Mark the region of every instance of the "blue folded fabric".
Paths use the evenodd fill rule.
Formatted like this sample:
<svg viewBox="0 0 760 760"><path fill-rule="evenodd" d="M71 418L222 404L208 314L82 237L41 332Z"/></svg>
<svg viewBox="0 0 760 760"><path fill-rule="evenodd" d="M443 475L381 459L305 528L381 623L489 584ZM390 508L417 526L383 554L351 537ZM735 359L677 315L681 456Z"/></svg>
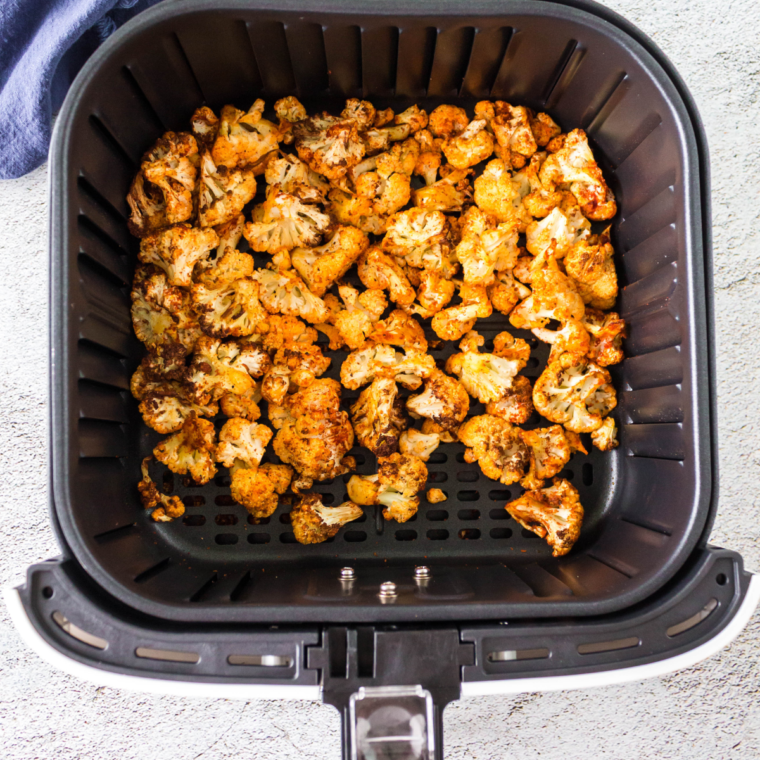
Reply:
<svg viewBox="0 0 760 760"><path fill-rule="evenodd" d="M88 57L115 29L137 13L154 4L158 0L0 0L0 179L17 178L36 168L46 160L50 140L52 114L59 108L72 81Z"/></svg>

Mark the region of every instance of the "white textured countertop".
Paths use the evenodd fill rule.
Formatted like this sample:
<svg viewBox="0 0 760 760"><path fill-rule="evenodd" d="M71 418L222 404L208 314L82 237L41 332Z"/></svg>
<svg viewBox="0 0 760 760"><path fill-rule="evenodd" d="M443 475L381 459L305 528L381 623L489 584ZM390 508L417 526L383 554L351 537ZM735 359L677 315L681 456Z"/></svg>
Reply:
<svg viewBox="0 0 760 760"><path fill-rule="evenodd" d="M692 92L705 124L711 150L717 323L721 493L712 542L741 552L749 568L760 568L760 392L760 355L756 335L760 318L760 142L757 129L760 95L760 5L754 0L682 0L672 1L617 0L606 3L651 35L677 67ZM569 692L478 698L453 704L445 712L446 758L518 760L710 760L760 757L760 614L756 614L749 626L727 650L697 666L671 676L628 685ZM338 715L321 704L282 701L242 702L147 696L92 686L54 670L22 644L0 603L0 751L7 760L56 759L215 760L254 757L261 760L339 759ZM49 523L46 500L47 368L47 212L46 167L24 178L0 183L0 544L0 585L21 584L27 565L59 553Z"/></svg>

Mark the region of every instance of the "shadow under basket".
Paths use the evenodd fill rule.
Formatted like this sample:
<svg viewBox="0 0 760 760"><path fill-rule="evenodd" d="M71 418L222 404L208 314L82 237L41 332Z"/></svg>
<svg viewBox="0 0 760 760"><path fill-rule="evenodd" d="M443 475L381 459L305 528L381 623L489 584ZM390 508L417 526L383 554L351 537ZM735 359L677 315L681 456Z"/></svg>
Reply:
<svg viewBox="0 0 760 760"><path fill-rule="evenodd" d="M627 608L661 588L682 566L709 526L716 488L708 223L707 176L698 117L682 84L639 42L595 12L547 2L416 3L414 17L398 3L378 2L366 13L326 4L305 13L286 1L276 10L255 7L258 3L205 1L163 4L137 18L98 49L76 81L57 120L51 158L52 436L54 513L63 545L96 584L135 610L172 621L298 623L475 620L597 615ZM548 546L508 517L503 505L521 491L487 479L476 465L465 464L461 444L442 445L430 460L430 484L448 493L445 503L423 505L408 524L388 523L372 508L328 543L304 547L294 541L286 503L268 520L255 525L230 496L226 469L203 488L156 468L157 481L185 499L186 517L169 524L155 524L141 507L136 487L140 463L159 439L140 419L128 382L144 351L131 330L129 292L139 243L127 232L125 196L143 153L164 131L186 129L193 110L204 103L216 109L229 102L246 110L258 96L267 102L295 93L310 110L340 111L347 97L363 97L399 111L415 103L429 110L444 102L472 108L479 99L501 99L549 112L564 130L583 128L617 197L619 212L611 225L621 289L617 310L630 323L625 362L614 370L621 446L612 453L573 457L565 474L578 489L587 514L582 537L569 556L553 560ZM345 477L314 485L330 505L346 499ZM497 314L476 327L488 339L510 325ZM377 595L380 582L395 581L398 593L390 605ZM424 563L432 570L429 583L414 583L413 568ZM362 449L357 472L375 472L375 459ZM543 347L525 373L535 379L547 355ZM357 578L348 588L338 578L341 566L353 567ZM325 352L334 359L328 376L337 377L343 352Z"/></svg>

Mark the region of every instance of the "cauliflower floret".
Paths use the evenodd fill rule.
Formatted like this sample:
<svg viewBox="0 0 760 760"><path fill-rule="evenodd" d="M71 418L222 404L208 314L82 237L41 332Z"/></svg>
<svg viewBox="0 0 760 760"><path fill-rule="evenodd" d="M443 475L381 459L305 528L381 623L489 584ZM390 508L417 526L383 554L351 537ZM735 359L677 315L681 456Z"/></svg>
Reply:
<svg viewBox="0 0 760 760"><path fill-rule="evenodd" d="M417 302L406 308L412 313L420 316L424 319L433 316L443 309L451 300L456 290L456 283L445 278L440 273L424 271L420 275L420 283L417 290Z"/></svg>
<svg viewBox="0 0 760 760"><path fill-rule="evenodd" d="M583 130L577 129L568 133L561 148L548 157L541 167L540 178L543 185L550 187L559 185L566 186L575 197L585 217L593 221L609 220L615 215L617 208L613 194L607 184L588 144L587 137Z"/></svg>
<svg viewBox="0 0 760 760"><path fill-rule="evenodd" d="M405 354L388 345L368 343L361 348L350 353L341 366L341 382L347 389L355 390L378 377L393 378L406 388L414 390L420 387L423 379L429 378L435 370L435 361L427 354L411 349Z"/></svg>
<svg viewBox="0 0 760 760"><path fill-rule="evenodd" d="M372 127L375 121L376 114L376 110L372 103L368 101L355 98L351 98L346 101L346 105L341 113L341 118L352 120L356 123L359 130L363 131Z"/></svg>
<svg viewBox="0 0 760 760"><path fill-rule="evenodd" d="M203 406L176 397L156 394L149 394L142 399L139 405L139 410L146 425L162 434L167 434L175 432L181 428L192 412L198 416L213 417L218 413L218 405L213 403Z"/></svg>
<svg viewBox="0 0 760 760"><path fill-rule="evenodd" d="M495 402L502 398L512 387L515 376L526 365L530 350L523 339L516 339L513 354L510 358L498 355L478 352L478 346L483 344L483 338L472 330L460 344L462 352L448 357L446 371L459 377L461 383L469 394L483 403Z"/></svg>
<svg viewBox="0 0 760 760"><path fill-rule="evenodd" d="M405 140L409 137L411 130L409 124L401 124L380 128L374 127L363 132L361 135L367 156L386 151L390 148L392 143Z"/></svg>
<svg viewBox="0 0 760 760"><path fill-rule="evenodd" d="M524 231L526 227L533 219L523 206L523 199L531 189L527 178L518 174L512 175L501 159L494 159L488 163L482 173L474 182L474 199L477 206L484 212L493 216L501 223L506 223L515 226L519 232Z"/></svg>
<svg viewBox="0 0 760 760"><path fill-rule="evenodd" d="M515 266L518 255L518 230L513 224L497 224L495 218L485 214L476 207L472 207L462 216L461 239L455 250L456 256L463 268L465 282L474 285L491 285L494 280L494 270L511 270Z"/></svg>
<svg viewBox="0 0 760 760"><path fill-rule="evenodd" d="M291 123L295 123L306 119L308 115L306 109L295 96L288 96L276 101L274 105L274 109L277 116L280 120Z"/></svg>
<svg viewBox="0 0 760 760"><path fill-rule="evenodd" d="M209 289L215 289L222 288L238 279L249 277L254 273L254 260L252 256L225 245L225 252L220 256L217 248L217 257L212 261L207 261L203 267L196 270L195 283Z"/></svg>
<svg viewBox="0 0 760 760"><path fill-rule="evenodd" d="M486 288L481 285L472 285L462 282L459 293L462 304L444 309L434 315L430 325L438 337L444 340L457 340L474 328L477 318L488 318L492 313L492 307L488 297Z"/></svg>
<svg viewBox="0 0 760 760"><path fill-rule="evenodd" d="M268 402L279 405L283 403L286 395L294 387L306 387L323 374L329 367L332 360L328 357L324 357L319 346L308 344L286 343L275 354L271 369L266 374L262 382L261 393Z"/></svg>
<svg viewBox="0 0 760 760"><path fill-rule="evenodd" d="M191 118L191 126L193 135L200 149L210 149L215 141L217 135L219 123L219 119L211 108L204 106L196 109Z"/></svg>
<svg viewBox="0 0 760 760"><path fill-rule="evenodd" d="M423 393L409 398L406 404L408 411L417 418L426 418L432 420L445 429L455 431L464 420L469 409L469 396L466 390L458 381L442 372L436 370L426 382Z"/></svg>
<svg viewBox="0 0 760 760"><path fill-rule="evenodd" d="M622 342L626 335L626 323L614 312L605 314L595 309L587 308L583 319L583 323L591 337L588 357L599 366L604 367L621 362L624 357Z"/></svg>
<svg viewBox="0 0 760 760"><path fill-rule="evenodd" d="M188 133L167 132L143 157L141 171L147 181L159 188L163 194L166 207L166 219L168 223L174 224L188 220L193 214L193 192L195 188L197 174L198 148L194 137Z"/></svg>
<svg viewBox="0 0 760 760"><path fill-rule="evenodd" d="M530 460L528 473L521 479L521 485L527 490L533 490L543 487L545 479L552 477L558 474L569 460L572 452L564 431L560 425L556 425L546 428L541 428L528 431L521 431L522 438L529 450Z"/></svg>
<svg viewBox="0 0 760 760"><path fill-rule="evenodd" d="M249 373L248 368L252 363L246 360L251 358L248 352L240 350L240 345L233 342L224 344L219 340L204 336L198 340L189 370L189 385L197 403L204 405L229 393L243 395L251 391L254 386L254 382Z"/></svg>
<svg viewBox="0 0 760 760"><path fill-rule="evenodd" d="M314 294L321 297L333 283L344 275L368 247L369 241L366 235L358 229L348 226L338 226L329 241L322 246L310 249L296 248L291 254L292 265L301 276Z"/></svg>
<svg viewBox="0 0 760 760"><path fill-rule="evenodd" d="M266 322L266 329L263 335L263 347L270 352L275 352L288 343L311 344L316 343L318 337L315 328L308 326L302 321L292 316L274 315L269 315Z"/></svg>
<svg viewBox="0 0 760 760"><path fill-rule="evenodd" d="M529 491L505 506L507 511L522 527L535 533L546 540L553 551L553 556L557 557L567 554L579 537L584 514L577 490L566 480L557 478L551 487L539 490Z"/></svg>
<svg viewBox="0 0 760 760"><path fill-rule="evenodd" d="M549 362L534 386L533 395L533 403L539 413L550 421L564 425L567 429L577 433L592 432L602 426L603 418L617 405L616 394L608 371L575 355L567 353L559 356L556 360Z"/></svg>
<svg viewBox="0 0 760 760"><path fill-rule="evenodd" d="M572 279L585 304L597 309L607 310L613 307L618 295L618 286L616 270L613 259L614 251L609 238L609 227L599 236L590 238L575 246L566 256L564 262L567 273Z"/></svg>
<svg viewBox="0 0 760 760"><path fill-rule="evenodd" d="M427 187L436 182L438 171L441 166L442 156L442 152L441 148L443 140L439 138L434 138L431 132L425 128L415 133L414 138L418 143L420 147L420 152L414 170L414 174L422 177Z"/></svg>
<svg viewBox="0 0 760 760"><path fill-rule="evenodd" d="M184 365L184 357L180 367L169 366L168 370L165 364L153 354L147 354L130 379L130 389L133 396L138 400L142 400L150 396L170 396L175 397L186 403L194 403L195 399L192 388L188 382L188 370Z"/></svg>
<svg viewBox="0 0 760 760"><path fill-rule="evenodd" d="M536 142L539 147L545 147L550 141L561 133L561 129L547 113L540 112L534 115L531 112L530 122L530 126Z"/></svg>
<svg viewBox="0 0 760 760"><path fill-rule="evenodd" d="M363 390L358 399L351 407L351 411L354 429L359 444L367 448L377 456L387 456L397 451L399 435L408 425L403 413L403 402L398 396L398 386L392 378L376 378L368 387Z"/></svg>
<svg viewBox="0 0 760 760"><path fill-rule="evenodd" d="M264 454L267 446L273 435L272 431L266 426L240 418L230 418L224 425L219 434L219 442L215 451L215 460L230 469L236 464L255 469L259 465Z"/></svg>
<svg viewBox="0 0 760 760"><path fill-rule="evenodd" d="M440 434L433 432L428 434L413 428L402 431L399 441L399 450L401 454L414 456L420 459L424 462L427 462L432 454L437 448L441 442Z"/></svg>
<svg viewBox="0 0 760 760"><path fill-rule="evenodd" d="M415 104L395 116L394 123L398 125L408 125L412 133L416 133L424 129L428 124L428 113L423 109L421 109Z"/></svg>
<svg viewBox="0 0 760 760"><path fill-rule="evenodd" d="M465 131L470 121L464 109L456 106L448 105L441 105L434 109L430 114L428 124L429 130L437 137L450 138L460 134Z"/></svg>
<svg viewBox="0 0 760 760"><path fill-rule="evenodd" d="M327 507L322 504L322 497L317 494L303 494L299 503L290 512L290 520L296 540L302 544L310 544L321 543L335 536L342 526L361 517L364 513L362 509L351 501L347 501L336 507Z"/></svg>
<svg viewBox="0 0 760 760"><path fill-rule="evenodd" d="M343 300L344 308L338 304L332 319L343 343L352 349L359 348L370 335L374 327L387 307L387 300L383 291L379 290L368 290L361 293L353 287L346 285L340 285L338 289L340 296Z"/></svg>
<svg viewBox="0 0 760 760"><path fill-rule="evenodd" d="M215 447L215 433L214 424L191 413L180 430L162 441L153 450L154 456L174 473L184 475L189 474L195 482L202 485L210 481L217 472L213 459Z"/></svg>
<svg viewBox="0 0 760 760"><path fill-rule="evenodd" d="M219 287L208 287L202 284L197 284L192 287L193 308L198 316L198 320L202 330L209 336L218 338L247 336L256 333L268 316L259 300L260 289L257 283L250 277L241 277Z"/></svg>
<svg viewBox="0 0 760 760"><path fill-rule="evenodd" d="M248 391L242 394L238 394L230 393L222 395L219 400L219 404L222 414L230 418L235 417L239 417L244 418L252 422L258 420L262 414L258 404L262 397L259 386L255 386Z"/></svg>
<svg viewBox="0 0 760 760"><path fill-rule="evenodd" d="M451 245L447 217L441 212L413 208L394 215L388 222L387 229L382 245L384 251L392 256L404 259L407 265L417 268L437 272L448 278L455 274L457 269Z"/></svg>
<svg viewBox="0 0 760 760"><path fill-rule="evenodd" d="M325 203L330 184L306 164L293 155L289 154L284 154L269 161L266 168L265 177L268 187L268 193L275 192L281 192L291 194L305 203Z"/></svg>
<svg viewBox="0 0 760 760"><path fill-rule="evenodd" d="M138 172L133 181L127 196L127 202L130 208L130 216L128 222L128 228L131 234L136 237L141 238L169 224L167 217L166 206L163 195L160 189L146 180L142 172Z"/></svg>
<svg viewBox="0 0 760 760"><path fill-rule="evenodd" d="M142 479L138 484L138 489L143 506L147 510L153 510L150 517L157 522L169 522L185 514L185 507L179 496L169 496L161 493L156 486L149 473L149 465L154 457L145 457L141 464Z"/></svg>
<svg viewBox="0 0 760 760"><path fill-rule="evenodd" d="M531 215L540 218L546 217L555 207L568 208L577 206L577 202L574 196L567 190L560 189L554 184L544 185L540 178L540 170L549 154L541 150L532 156L528 165L514 176L526 180L531 190L523 199L523 206Z"/></svg>
<svg viewBox="0 0 760 760"><path fill-rule="evenodd" d="M376 322L368 335L368 339L376 343L395 345L406 349L412 349L425 353L428 348L428 343L425 337L423 328L417 321L402 310L396 308L386 319Z"/></svg>
<svg viewBox="0 0 760 760"><path fill-rule="evenodd" d="M302 279L292 271L286 270L277 272L267 269L258 269L253 276L260 286L260 298L266 310L272 313L299 317L313 324L325 322L329 319L330 313L323 300L310 291Z"/></svg>
<svg viewBox="0 0 760 760"><path fill-rule="evenodd" d="M442 148L443 152L451 165L457 169L466 169L477 164L491 156L494 149L494 137L486 130L487 122L483 120L474 120L459 134L444 141Z"/></svg>
<svg viewBox="0 0 760 760"><path fill-rule="evenodd" d="M421 428L421 432L426 435L438 435L441 443L456 443L458 440L455 433L446 430L437 423L428 419L424 419Z"/></svg>
<svg viewBox="0 0 760 760"><path fill-rule="evenodd" d="M591 433L592 444L601 451L609 451L615 448L619 445L617 438L617 430L615 422L613 418L607 416L599 428Z"/></svg>
<svg viewBox="0 0 760 760"><path fill-rule="evenodd" d="M470 184L471 169L457 170L452 167L451 171L444 172L450 165L441 168L442 177L436 181L435 174L440 164L440 157L436 157L432 152L421 153L414 172L422 175L428 183L426 187L420 188L413 191L412 198L414 206L425 210L453 212L461 211L464 205L469 202L472 197L472 188Z"/></svg>
<svg viewBox="0 0 760 760"><path fill-rule="evenodd" d="M432 488L427 491L426 498L429 503L440 503L446 501L448 497L445 492L440 489L436 488Z"/></svg>
<svg viewBox="0 0 760 760"><path fill-rule="evenodd" d="M294 125L295 144L299 157L315 171L332 181L338 180L344 176L348 170L360 162L365 153L365 145L359 134L359 126L354 119L337 118L325 113L305 119Z"/></svg>
<svg viewBox="0 0 760 760"><path fill-rule="evenodd" d="M367 288L381 290L388 290L391 300L402 307L411 305L415 298L415 292L402 268L389 256L385 254L379 246L370 246L360 259L358 265L358 274L361 281Z"/></svg>
<svg viewBox="0 0 760 760"><path fill-rule="evenodd" d="M494 105L495 116L489 123L498 144L496 151L506 166L518 169L522 168L536 151L538 147L530 124L532 113L529 109L523 106L515 107L504 101L496 101Z"/></svg>
<svg viewBox="0 0 760 760"><path fill-rule="evenodd" d="M590 223L580 212L578 206L574 205L566 209L554 208L550 214L540 221L529 224L526 229L526 247L534 256L538 256L553 245L553 255L557 258L561 258L590 236Z"/></svg>
<svg viewBox="0 0 760 760"><path fill-rule="evenodd" d="M520 435L521 431L502 418L486 414L472 417L459 428L458 435L459 439L467 448L464 455L465 461L470 463L477 462L485 475L506 485L517 482L522 477L529 462L529 453Z"/></svg>
<svg viewBox="0 0 760 760"><path fill-rule="evenodd" d="M570 319L562 325L560 330L551 330L544 328L535 328L531 331L539 339L552 345L549 361L553 360L563 353L572 353L584 358L588 355L590 348L590 337L588 332L581 321Z"/></svg>
<svg viewBox="0 0 760 760"><path fill-rule="evenodd" d="M530 289L516 280L510 272L504 271L496 274L494 282L487 289L488 296L491 301L493 308L508 316L517 303L529 297L531 293Z"/></svg>
<svg viewBox="0 0 760 760"><path fill-rule="evenodd" d="M380 235L385 231L387 219L376 213L372 197L367 197L363 195L357 195L334 186L328 197L329 201L328 210L338 224L351 225L367 233ZM379 179L372 191L379 188Z"/></svg>
<svg viewBox="0 0 760 760"><path fill-rule="evenodd" d="M240 168L255 164L277 148L283 134L276 125L262 117L264 102L257 99L247 113L228 105L222 109L217 136L212 149L212 158L217 166L223 165L232 168Z"/></svg>
<svg viewBox="0 0 760 760"><path fill-rule="evenodd" d="M347 485L349 498L357 503L365 505L380 504L384 506L383 515L386 520L394 519L401 523L408 521L417 512L419 505L419 494L423 489L427 481L428 472L425 463L416 456L395 453L390 456L378 458L378 474L369 476L353 475Z"/></svg>
<svg viewBox="0 0 760 760"><path fill-rule="evenodd" d="M519 375L513 378L512 387L497 401L486 404L486 413L500 417L515 425L525 424L534 411L532 400L532 388L528 378Z"/></svg>
<svg viewBox="0 0 760 760"><path fill-rule="evenodd" d="M274 254L281 251L289 251L297 247L317 245L320 241L323 233L330 224L330 217L318 210L315 206L304 204L296 196L283 192L272 192L263 203L254 208L252 216L253 221L245 224L244 235L254 251Z"/></svg>
<svg viewBox="0 0 760 760"><path fill-rule="evenodd" d="M217 167L209 153L204 153L201 157L198 210L199 223L202 228L224 224L238 216L246 204L252 200L256 192L256 180L254 174L249 170L230 169L224 165Z"/></svg>
<svg viewBox="0 0 760 760"><path fill-rule="evenodd" d="M257 468L251 468L234 465L231 471L231 483L230 488L232 497L245 508L255 521L259 521L269 517L273 514L279 504L278 495L286 491L292 478L293 469L286 465L264 464Z"/></svg>
<svg viewBox="0 0 760 760"><path fill-rule="evenodd" d="M209 254L219 243L218 234L212 229L193 228L188 224L177 224L166 229L152 233L142 239L138 256L141 262L154 264L165 271L171 285L187 287L191 285L194 266L207 258Z"/></svg>

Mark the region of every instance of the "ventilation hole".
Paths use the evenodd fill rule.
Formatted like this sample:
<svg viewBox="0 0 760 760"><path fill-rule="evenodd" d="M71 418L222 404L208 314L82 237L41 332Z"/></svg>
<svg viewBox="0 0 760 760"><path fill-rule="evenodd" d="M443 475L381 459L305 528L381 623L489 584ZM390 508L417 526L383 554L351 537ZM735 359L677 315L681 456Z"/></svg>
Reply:
<svg viewBox="0 0 760 760"><path fill-rule="evenodd" d="M293 660L289 657L273 655L230 655L227 659L228 664L236 666L280 667L291 667Z"/></svg>
<svg viewBox="0 0 760 760"><path fill-rule="evenodd" d="M285 544L292 544L297 543L294 533L290 532L280 534L280 541Z"/></svg>
<svg viewBox="0 0 760 760"><path fill-rule="evenodd" d="M230 494L222 494L215 497L214 501L215 505L220 506L233 506L237 504L237 503Z"/></svg>
<svg viewBox="0 0 760 760"><path fill-rule="evenodd" d="M223 526L235 526L238 522L238 517L233 514L220 514L215 517L215 521L216 525Z"/></svg>
<svg viewBox="0 0 760 760"><path fill-rule="evenodd" d="M171 471L167 471L163 473L162 482L162 487L163 493L167 494L171 494L174 489L174 475Z"/></svg>
<svg viewBox="0 0 760 760"><path fill-rule="evenodd" d="M587 462L582 465L582 481L584 486L591 486L593 483L593 466L591 463Z"/></svg>
<svg viewBox="0 0 760 760"><path fill-rule="evenodd" d="M459 471L457 474L457 480L460 482L476 482L479 478L479 473L476 471Z"/></svg>
<svg viewBox="0 0 760 760"><path fill-rule="evenodd" d="M366 456L361 453L357 453L353 455L355 459L357 466L360 466L366 463Z"/></svg>
<svg viewBox="0 0 760 760"><path fill-rule="evenodd" d="M526 368L532 369L538 367L539 363L539 362L538 358L534 357L530 357L527 362L526 364Z"/></svg>
<svg viewBox="0 0 760 760"><path fill-rule="evenodd" d="M426 514L426 518L430 521L444 521L448 519L448 512L445 510L429 510Z"/></svg>
<svg viewBox="0 0 760 760"><path fill-rule="evenodd" d="M200 495L192 495L190 496L185 496L182 500L186 507L197 507L204 506L206 502L205 498Z"/></svg>
<svg viewBox="0 0 760 760"><path fill-rule="evenodd" d="M716 581L718 585L723 586L728 582L728 578L727 577L724 573L721 573L716 576Z"/></svg>
<svg viewBox="0 0 760 760"><path fill-rule="evenodd" d="M170 563L170 559L167 557L144 571L135 576L134 581L136 583L142 583L146 582L167 569Z"/></svg>
<svg viewBox="0 0 760 760"><path fill-rule="evenodd" d="M332 505L335 501L335 494L327 492L329 493L320 493L319 495L323 504L326 505Z"/></svg>
<svg viewBox="0 0 760 760"><path fill-rule="evenodd" d="M444 482L448 480L448 473L439 471L429 473L428 481L434 483L439 483Z"/></svg>
<svg viewBox="0 0 760 760"><path fill-rule="evenodd" d="M489 499L493 501L501 501L508 502L511 498L511 492L508 490L491 490L488 495Z"/></svg>
<svg viewBox="0 0 760 760"><path fill-rule="evenodd" d="M506 520L510 518L509 513L504 509L492 509L489 513L489 517L494 520Z"/></svg>
<svg viewBox="0 0 760 760"><path fill-rule="evenodd" d="M467 490L458 492L458 499L464 502L473 501L477 501L479 498L479 492L474 490Z"/></svg>
<svg viewBox="0 0 760 760"><path fill-rule="evenodd" d="M395 535L397 541L411 541L416 540L417 536L417 532L413 530L406 529L404 530L396 530Z"/></svg>
<svg viewBox="0 0 760 760"><path fill-rule="evenodd" d="M348 531L342 536L346 542L364 542L367 538L366 532L362 531Z"/></svg>
<svg viewBox="0 0 760 760"><path fill-rule="evenodd" d="M218 576L215 571L210 578L195 592L189 597L189 601L192 603L199 601L216 582Z"/></svg>
<svg viewBox="0 0 760 760"><path fill-rule="evenodd" d="M535 648L533 649L509 650L493 651L487 654L487 661L495 663L522 660L547 659L550 653L548 648Z"/></svg>
<svg viewBox="0 0 760 760"><path fill-rule="evenodd" d="M59 611L52 612L52 618L57 625L67 634L81 642L97 649L104 650L108 645L108 641L95 635L85 631L72 623Z"/></svg>
<svg viewBox="0 0 760 760"><path fill-rule="evenodd" d="M575 474L573 470L567 469L563 469L558 475L557 477L565 479L569 481L573 480Z"/></svg>
<svg viewBox="0 0 760 760"><path fill-rule="evenodd" d="M427 538L431 540L444 540L448 539L449 535L448 531L444 529L435 529L427 531Z"/></svg>
<svg viewBox="0 0 760 760"><path fill-rule="evenodd" d="M521 532L522 537L528 539L535 539L539 538L539 536L531 531L527 529L523 528Z"/></svg>
<svg viewBox="0 0 760 760"><path fill-rule="evenodd" d="M238 543L238 537L236 534L228 533L221 534L217 534L215 537L215 542L219 545L233 545Z"/></svg>
<svg viewBox="0 0 760 760"><path fill-rule="evenodd" d="M460 539L469 540L475 540L481 538L481 531L477 529L464 529L460 530L458 534Z"/></svg>
<svg viewBox="0 0 760 760"><path fill-rule="evenodd" d="M354 523L361 523L366 521L367 519L367 515L365 511L359 518L358 518L352 521ZM344 501L348 500L347 497Z"/></svg>
<svg viewBox="0 0 760 760"><path fill-rule="evenodd" d="M206 517L203 515L188 515L183 518L183 524L190 527L196 527L203 526L206 521Z"/></svg>
<svg viewBox="0 0 760 760"><path fill-rule="evenodd" d="M495 528L490 530L489 534L491 538L496 539L508 539L512 537L513 533L511 529L501 528Z"/></svg>
<svg viewBox="0 0 760 760"><path fill-rule="evenodd" d="M673 637L691 629L707 618L718 607L718 600L712 597L707 604L699 612L683 621L666 629L666 636Z"/></svg>
<svg viewBox="0 0 760 760"><path fill-rule="evenodd" d="M291 517L290 513L283 513L279 515L279 519L281 524L291 524Z"/></svg>
<svg viewBox="0 0 760 760"><path fill-rule="evenodd" d="M456 462L461 463L465 463L464 453L462 452L458 452L455 456L455 458Z"/></svg>
<svg viewBox="0 0 760 760"><path fill-rule="evenodd" d="M266 544L270 542L270 537L268 533L249 533L247 539L250 544Z"/></svg>
<svg viewBox="0 0 760 760"><path fill-rule="evenodd" d="M473 509L463 509L458 512L458 518L461 520L475 520L479 519L480 515L480 511Z"/></svg>
<svg viewBox="0 0 760 760"><path fill-rule="evenodd" d="M279 497L278 504L286 506L291 507L295 504L298 498L296 495L291 494L287 494Z"/></svg>
<svg viewBox="0 0 760 760"><path fill-rule="evenodd" d="M135 655L139 658L164 661L194 664L199 663L200 657L197 653L174 650L159 649L144 647L138 647L135 651Z"/></svg>
<svg viewBox="0 0 760 760"><path fill-rule="evenodd" d="M231 478L226 475L220 475L214 478L215 485L225 488L230 486L231 482Z"/></svg>
<svg viewBox="0 0 760 760"><path fill-rule="evenodd" d="M577 652L582 655L600 653L621 650L639 646L641 642L639 637L634 636L615 640L577 645Z"/></svg>
<svg viewBox="0 0 760 760"><path fill-rule="evenodd" d="M257 518L249 514L247 517L248 524L253 525L266 525L270 523L272 517Z"/></svg>
<svg viewBox="0 0 760 760"><path fill-rule="evenodd" d="M47 586L42 588L42 596L46 599L51 599L54 595L54 591L51 587Z"/></svg>
<svg viewBox="0 0 760 760"><path fill-rule="evenodd" d="M428 462L430 464L441 464L447 462L448 458L447 454L440 452L435 452L430 455Z"/></svg>
<svg viewBox="0 0 760 760"><path fill-rule="evenodd" d="M199 488L203 485L198 483L191 477L186 475L181 477L181 483L183 487L188 488Z"/></svg>

